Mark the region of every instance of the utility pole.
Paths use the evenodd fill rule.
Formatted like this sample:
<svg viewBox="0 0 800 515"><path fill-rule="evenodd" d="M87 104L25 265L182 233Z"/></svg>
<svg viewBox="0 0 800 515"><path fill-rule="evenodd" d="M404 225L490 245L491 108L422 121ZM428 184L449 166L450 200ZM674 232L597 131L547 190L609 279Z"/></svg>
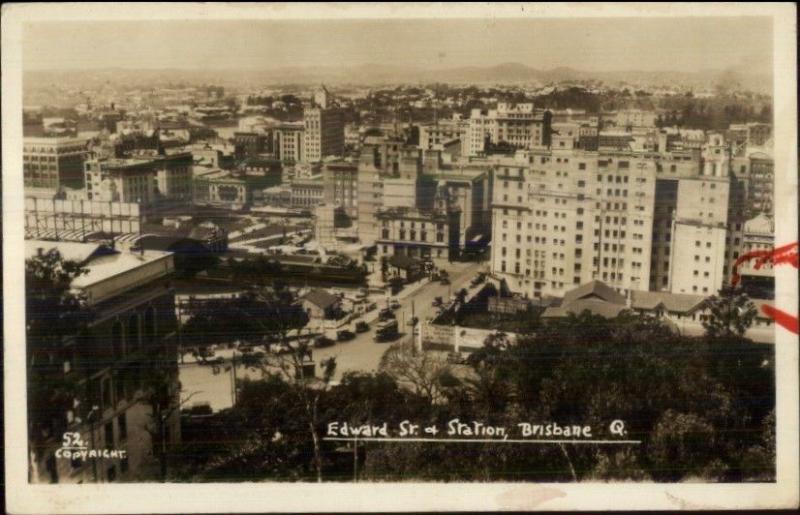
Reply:
<svg viewBox="0 0 800 515"><path fill-rule="evenodd" d="M357 438L353 440L353 464L354 477L353 479L356 483L358 479L358 459L357 442Z"/></svg>
<svg viewBox="0 0 800 515"><path fill-rule="evenodd" d="M232 358L232 362L231 371L232 369L231 377L232 383L231 390L232 406L236 406L236 385L237 381L236 370L236 352L234 348Z"/></svg>

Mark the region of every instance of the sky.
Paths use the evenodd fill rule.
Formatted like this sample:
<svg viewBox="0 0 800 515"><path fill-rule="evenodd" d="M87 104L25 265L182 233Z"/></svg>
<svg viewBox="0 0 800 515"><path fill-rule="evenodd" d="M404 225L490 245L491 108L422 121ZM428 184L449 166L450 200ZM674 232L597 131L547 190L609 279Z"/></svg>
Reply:
<svg viewBox="0 0 800 515"><path fill-rule="evenodd" d="M493 65L515 61L541 70L564 66L586 71L663 70L697 71L735 67L771 70L772 22L768 17L696 17L692 18L663 18L426 20L220 21L40 22L26 26L23 43L23 65L25 70L122 68L249 69L343 65L384 64L438 68Z"/></svg>

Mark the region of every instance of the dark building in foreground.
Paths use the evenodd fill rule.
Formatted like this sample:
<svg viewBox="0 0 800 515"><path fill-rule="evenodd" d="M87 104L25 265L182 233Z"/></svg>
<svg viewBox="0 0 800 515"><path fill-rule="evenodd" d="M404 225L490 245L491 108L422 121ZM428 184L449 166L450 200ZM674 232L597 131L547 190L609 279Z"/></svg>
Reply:
<svg viewBox="0 0 800 515"><path fill-rule="evenodd" d="M63 345L52 353L51 360L61 364L53 380L54 385L64 381L75 385L73 408L62 412L53 409L49 423L31 428L30 479L31 483L72 483L159 480L160 474L159 455L180 441L180 424L177 410L158 425L154 416L150 396L157 391L162 392L163 406L177 404L179 389L177 378L177 329L174 294L167 282L173 271L173 255L165 252L122 252L97 244L27 240L26 259L56 248L65 260L81 262L90 272L73 280L72 287L85 295L94 316L86 332L79 335L63 335ZM106 457L83 459L66 454L64 434L79 435L85 451L106 453ZM73 443L67 447L82 447Z"/></svg>

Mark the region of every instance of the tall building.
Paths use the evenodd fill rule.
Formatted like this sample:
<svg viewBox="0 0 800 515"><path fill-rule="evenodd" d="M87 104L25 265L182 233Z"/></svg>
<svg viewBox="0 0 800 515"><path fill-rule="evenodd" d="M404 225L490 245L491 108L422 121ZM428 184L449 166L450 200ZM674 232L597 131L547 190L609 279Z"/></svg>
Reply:
<svg viewBox="0 0 800 515"><path fill-rule="evenodd" d="M386 162L381 160L380 148L373 145L366 145L362 148L358 165L357 184L357 216L358 220L357 224L358 238L364 245L373 245L378 237L378 221L375 215L383 204L383 183L381 179L381 166Z"/></svg>
<svg viewBox="0 0 800 515"><path fill-rule="evenodd" d="M302 161L304 154L305 132L304 125L299 122L295 123L284 123L277 126L273 130L273 139L272 148L276 158L286 163L297 163Z"/></svg>
<svg viewBox="0 0 800 515"><path fill-rule="evenodd" d="M721 288L726 276L726 240L729 218L729 204L731 189L729 150L721 134L711 134L703 152L703 160L700 176L684 179L679 182L677 194L677 204L672 232L673 236L671 262L670 291L674 293L714 294Z"/></svg>
<svg viewBox="0 0 800 515"><path fill-rule="evenodd" d="M304 109L304 120L305 138L303 150L303 162L318 162L329 156L342 156L344 152L344 117L340 109L332 105L332 100L328 92L323 87L321 91L316 92L312 104Z"/></svg>
<svg viewBox="0 0 800 515"><path fill-rule="evenodd" d="M769 237L770 225L747 208L745 182L731 172L730 146L720 134L711 133L699 154L695 149L669 151L607 151L557 150L520 152L514 157L495 158L492 211L492 271L513 289L530 297L561 296L570 288L594 280L602 280L623 295L635 289L705 296L715 294L732 277L734 263L747 248L762 248ZM769 288L761 281L759 288Z"/></svg>
<svg viewBox="0 0 800 515"><path fill-rule="evenodd" d="M419 149L412 147L401 148L396 168L391 172L383 173L383 207L407 207L416 206L420 176L422 171L422 155Z"/></svg>
<svg viewBox="0 0 800 515"><path fill-rule="evenodd" d="M491 270L505 280L510 288L529 297L559 296L578 285L597 279L605 282L623 294L632 289L647 289L650 277L651 255L650 239L652 234L656 180L656 162L629 155L604 155L595 153L535 151L497 162L493 183Z"/></svg>
<svg viewBox="0 0 800 515"><path fill-rule="evenodd" d="M43 188L57 190L63 186L74 188L82 188L83 182L84 162L87 156L86 140L78 138L46 137L24 137L23 142L23 167L24 187L29 188Z"/></svg>
<svg viewBox="0 0 800 515"><path fill-rule="evenodd" d="M343 209L346 214L351 217L357 217L358 213L358 165L353 163L339 162L326 163L323 167L324 199L325 203L331 206Z"/></svg>

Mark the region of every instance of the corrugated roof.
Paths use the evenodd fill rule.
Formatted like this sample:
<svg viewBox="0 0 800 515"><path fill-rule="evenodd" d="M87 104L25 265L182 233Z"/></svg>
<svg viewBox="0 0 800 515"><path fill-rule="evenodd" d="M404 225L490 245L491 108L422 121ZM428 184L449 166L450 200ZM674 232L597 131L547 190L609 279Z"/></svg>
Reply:
<svg viewBox="0 0 800 515"><path fill-rule="evenodd" d="M608 318L614 318L627 308L625 305L612 303L596 298L591 299L580 299L558 307L552 307L548 308L543 312L542 317L546 318L561 317L566 316L570 313L578 315L588 310L590 313Z"/></svg>
<svg viewBox="0 0 800 515"><path fill-rule="evenodd" d="M67 261L73 261L83 264L87 262L103 245L96 243L84 243L61 241L25 240L25 246L26 260L36 256L41 248L45 253L52 249L58 250L62 258Z"/></svg>
<svg viewBox="0 0 800 515"><path fill-rule="evenodd" d="M302 297L303 298L323 309L325 309L333 305L339 301L339 298L321 289L314 289Z"/></svg>
<svg viewBox="0 0 800 515"><path fill-rule="evenodd" d="M661 304L667 311L679 313L687 313L692 311L701 305L707 297L701 295L683 294L664 292L631 291L631 301L632 308L637 309L652 310Z"/></svg>
<svg viewBox="0 0 800 515"><path fill-rule="evenodd" d="M594 297L597 297L610 303L625 305L626 301L625 297L603 282L598 280L594 280L570 291L565 294L562 305L566 305L578 300Z"/></svg>

